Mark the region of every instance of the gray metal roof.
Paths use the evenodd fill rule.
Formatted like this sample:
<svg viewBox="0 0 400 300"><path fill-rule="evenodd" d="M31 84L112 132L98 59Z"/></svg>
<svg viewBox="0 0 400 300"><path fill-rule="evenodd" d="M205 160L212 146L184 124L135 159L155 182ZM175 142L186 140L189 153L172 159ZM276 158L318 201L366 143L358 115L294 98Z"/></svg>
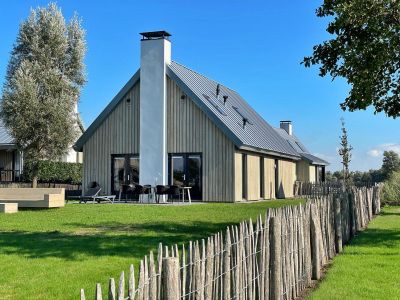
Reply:
<svg viewBox="0 0 400 300"><path fill-rule="evenodd" d="M4 125L3 121L1 119L0 122L0 145L15 145L14 139L13 139L8 130Z"/></svg>
<svg viewBox="0 0 400 300"><path fill-rule="evenodd" d="M289 145L301 156L301 158L311 163L311 164L320 165L328 165L330 164L326 161L316 156L311 154L301 141L294 134L290 135L284 129L280 128L274 128L279 134L282 138L286 140Z"/></svg>
<svg viewBox="0 0 400 300"><path fill-rule="evenodd" d="M190 98L197 103L200 108L231 138L238 147L249 148L260 151L266 151L278 154L286 155L293 158L299 157L299 155L252 107L235 91L224 86L180 64L173 61L169 66L167 73ZM217 85L219 85L220 92L218 100L216 94ZM243 127L243 118L247 118L247 124ZM224 106L223 96L228 96L226 103Z"/></svg>
<svg viewBox="0 0 400 300"><path fill-rule="evenodd" d="M252 108L248 104L238 93L180 64L173 61L167 69L167 74L206 114L235 144L238 148L249 150L259 151L274 155L292 158L293 159L300 159L300 155ZM126 93L130 90L139 79L140 72L138 70L135 74L107 106L78 140L73 148L78 151L82 151L84 144L94 132L114 109L123 98ZM220 93L217 100L216 93L217 85L219 85ZM226 104L223 103L223 96L228 96ZM243 128L243 119L246 118L247 122Z"/></svg>

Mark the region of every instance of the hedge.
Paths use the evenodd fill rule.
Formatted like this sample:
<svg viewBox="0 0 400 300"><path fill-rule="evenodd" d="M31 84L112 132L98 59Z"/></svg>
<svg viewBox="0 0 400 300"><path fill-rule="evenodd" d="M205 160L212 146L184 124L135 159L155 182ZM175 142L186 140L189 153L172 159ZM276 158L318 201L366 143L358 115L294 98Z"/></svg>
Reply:
<svg viewBox="0 0 400 300"><path fill-rule="evenodd" d="M382 191L382 203L387 204L391 204L395 205L400 203L400 172L394 172L390 175L389 179L384 182L384 185Z"/></svg>
<svg viewBox="0 0 400 300"><path fill-rule="evenodd" d="M82 163L73 163L50 161L39 161L39 170L38 181L41 182L69 183L72 184L81 184L82 180ZM32 181L32 166L29 162L25 162L24 168L23 179L27 181Z"/></svg>

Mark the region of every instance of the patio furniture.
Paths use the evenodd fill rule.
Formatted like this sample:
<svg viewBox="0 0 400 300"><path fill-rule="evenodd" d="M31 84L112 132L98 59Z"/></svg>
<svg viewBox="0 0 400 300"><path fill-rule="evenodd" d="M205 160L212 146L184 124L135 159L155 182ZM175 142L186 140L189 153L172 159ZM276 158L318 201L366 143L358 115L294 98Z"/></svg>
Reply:
<svg viewBox="0 0 400 300"><path fill-rule="evenodd" d="M170 187L171 186L165 185L157 185L155 191L156 199L156 203L159 203L160 197L162 195L167 195L169 191Z"/></svg>
<svg viewBox="0 0 400 300"><path fill-rule="evenodd" d="M134 192L135 188L135 185L133 184L123 184L120 189L119 196L119 201L121 201L122 194L123 195L125 195L125 202L129 201L128 200L128 196L132 196L136 193Z"/></svg>
<svg viewBox="0 0 400 300"><path fill-rule="evenodd" d="M182 193L182 201L184 204L185 200L185 191L186 193L187 194L189 203L191 203L191 198L190 189L193 187L186 186L182 186L184 187L180 187L180 189Z"/></svg>
<svg viewBox="0 0 400 300"><path fill-rule="evenodd" d="M18 212L18 203L0 203L0 213L14 213Z"/></svg>
<svg viewBox="0 0 400 300"><path fill-rule="evenodd" d="M173 185L171 185L168 190L168 194L171 199L172 199L172 204L174 201L174 199L177 195L178 197L178 202L180 199L180 190L179 186Z"/></svg>
<svg viewBox="0 0 400 300"><path fill-rule="evenodd" d="M151 193L151 186L147 185L141 186L143 185L135 185L135 188L133 192L136 195L138 195L139 201L139 203L144 203L143 197L146 193L148 196L148 202L149 200L149 196Z"/></svg>
<svg viewBox="0 0 400 300"><path fill-rule="evenodd" d="M105 196L101 195L103 196L96 196L94 197L94 201L98 202L99 203L103 201L107 202L114 203L116 196L117 195L103 195Z"/></svg>
<svg viewBox="0 0 400 300"><path fill-rule="evenodd" d="M65 199L67 204L69 202L67 201L76 200L80 200L80 199L82 195L82 190L65 190Z"/></svg>
<svg viewBox="0 0 400 300"><path fill-rule="evenodd" d="M94 204L95 200L95 196L96 198L98 196L101 189L101 187L97 186L98 187L89 188L85 194L79 198L79 203L83 203L81 202L87 203L87 201L92 201Z"/></svg>
<svg viewBox="0 0 400 300"><path fill-rule="evenodd" d="M0 203L18 203L18 208L44 208L63 207L65 204L65 188L0 188Z"/></svg>

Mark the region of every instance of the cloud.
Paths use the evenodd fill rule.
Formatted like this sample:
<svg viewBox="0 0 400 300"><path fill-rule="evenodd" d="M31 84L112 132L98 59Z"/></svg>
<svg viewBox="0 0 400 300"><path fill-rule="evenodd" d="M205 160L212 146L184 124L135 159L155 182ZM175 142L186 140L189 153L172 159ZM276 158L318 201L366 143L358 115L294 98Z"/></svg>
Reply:
<svg viewBox="0 0 400 300"><path fill-rule="evenodd" d="M387 143L385 144L381 144L367 151L367 154L372 157L380 157L382 156L384 151L393 151L399 154L400 154L400 144L392 143Z"/></svg>

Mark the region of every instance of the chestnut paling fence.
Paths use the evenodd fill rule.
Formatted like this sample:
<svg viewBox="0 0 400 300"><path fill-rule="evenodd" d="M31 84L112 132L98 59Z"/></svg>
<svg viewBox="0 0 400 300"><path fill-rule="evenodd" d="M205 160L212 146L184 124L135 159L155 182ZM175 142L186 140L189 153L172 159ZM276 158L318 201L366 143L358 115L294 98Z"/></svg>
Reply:
<svg viewBox="0 0 400 300"><path fill-rule="evenodd" d="M295 299L315 280L320 279L322 269L358 231L366 227L375 214L380 213L380 193L381 185L368 188L353 188L348 192L344 192L309 198L305 204L268 210L254 222L250 220L227 228L225 232L221 232L202 240L189 243L180 247L175 244L171 247L160 245L156 256L151 252L141 260L138 273L131 264L127 278L123 271L118 282L111 278L103 294L101 284L96 284L95 299L137 299L142 300L165 299L225 299L262 299ZM83 288L80 293L80 299L86 299Z"/></svg>

